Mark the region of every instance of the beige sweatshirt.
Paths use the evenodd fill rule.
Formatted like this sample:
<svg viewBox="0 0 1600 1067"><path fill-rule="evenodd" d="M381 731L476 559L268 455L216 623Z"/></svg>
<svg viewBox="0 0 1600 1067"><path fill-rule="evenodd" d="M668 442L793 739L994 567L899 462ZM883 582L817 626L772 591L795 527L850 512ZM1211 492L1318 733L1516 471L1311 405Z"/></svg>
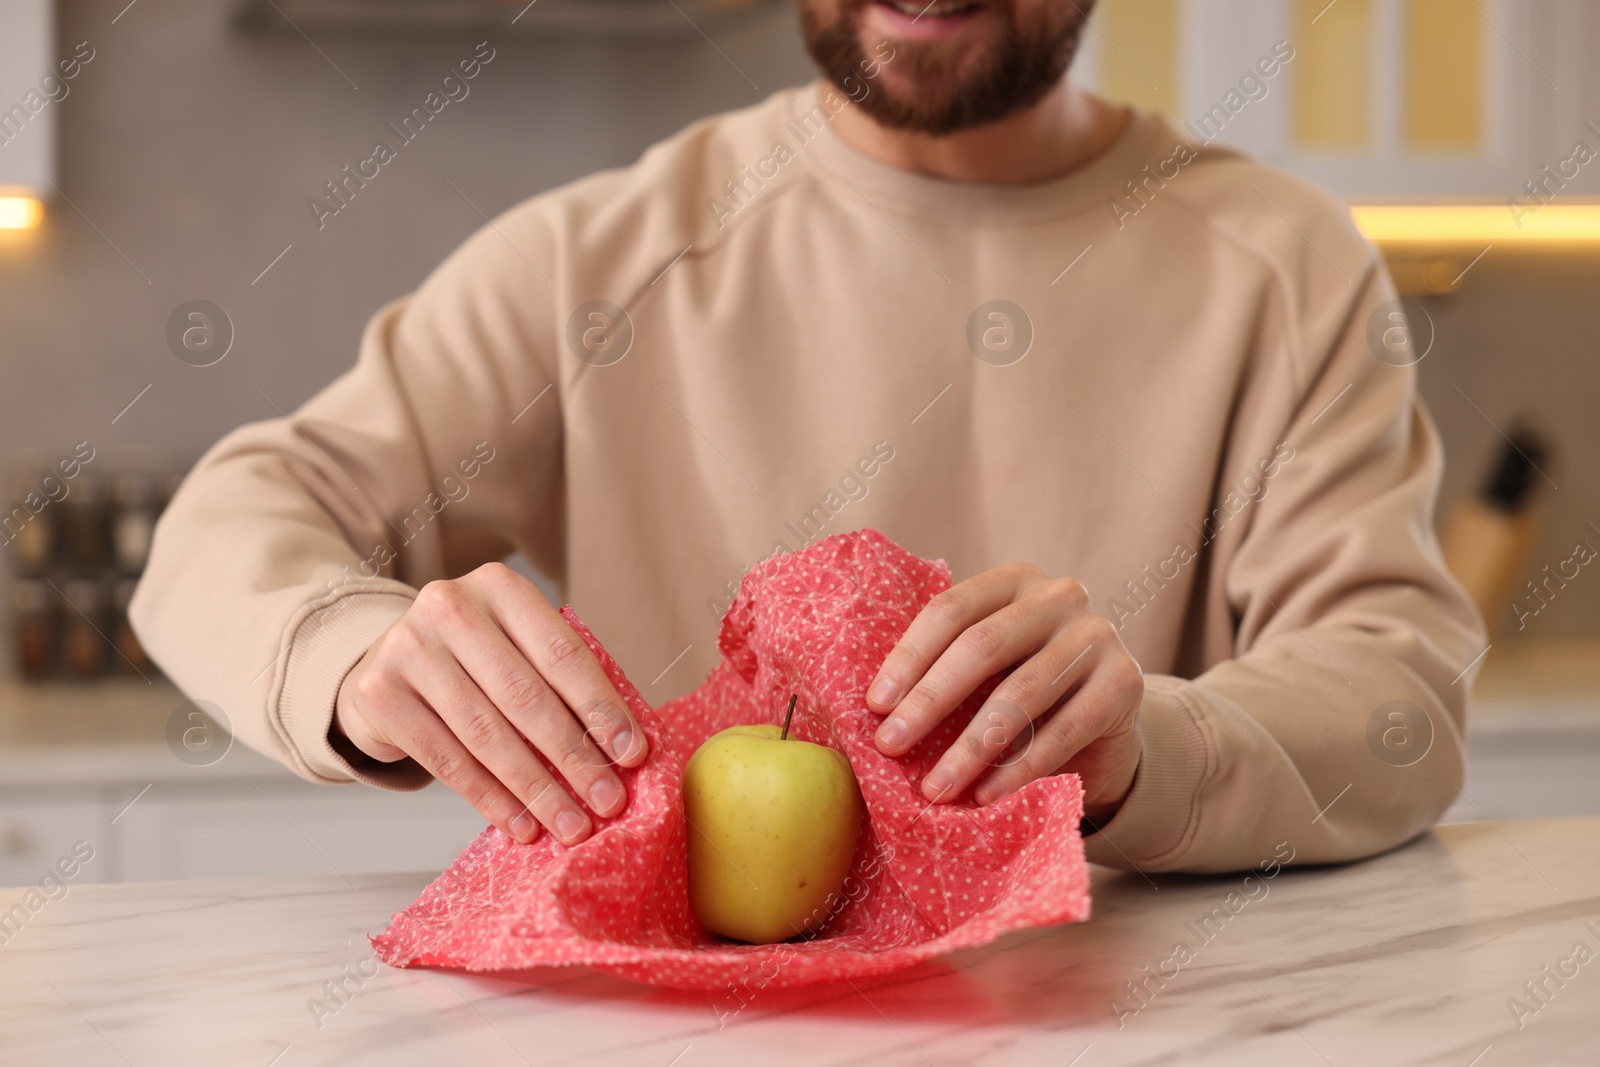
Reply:
<svg viewBox="0 0 1600 1067"><path fill-rule="evenodd" d="M745 568L767 556L849 528L877 527L919 555L946 558L957 580L1018 559L1084 582L1146 672L1142 765L1121 813L1087 843L1091 860L1149 871L1239 869L1267 861L1285 841L1300 862L1370 855L1424 830L1458 794L1470 667L1485 643L1478 618L1442 567L1431 524L1442 454L1409 369L1374 358L1368 325L1395 294L1378 257L1337 202L1295 179L1139 114L1110 151L1067 177L1023 188L960 184L895 169L854 153L829 125L843 99L815 85L692 125L625 169L599 174L516 206L469 239L413 294L376 314L354 367L289 418L241 427L209 451L162 518L132 620L156 660L189 695L221 705L240 739L315 781L420 788L427 775L412 763L352 768L326 739L340 680L424 584L521 551L553 579L655 705L695 687L716 660L716 623Z"/></svg>

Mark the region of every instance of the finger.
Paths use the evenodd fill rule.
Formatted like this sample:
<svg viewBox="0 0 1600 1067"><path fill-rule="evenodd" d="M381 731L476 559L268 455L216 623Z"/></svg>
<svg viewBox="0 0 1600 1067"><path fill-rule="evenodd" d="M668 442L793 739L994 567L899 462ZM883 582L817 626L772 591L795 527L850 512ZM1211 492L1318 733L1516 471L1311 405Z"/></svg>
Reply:
<svg viewBox="0 0 1600 1067"><path fill-rule="evenodd" d="M1076 654L1069 652L1082 638L1069 638L1053 641L1010 674L993 692L960 735L923 779L922 790L929 799L954 799L991 766L1015 763L1026 755L1036 738L1037 721L1051 711L1093 668L1096 658L1092 642L1080 645Z"/></svg>
<svg viewBox="0 0 1600 1067"><path fill-rule="evenodd" d="M355 694L370 687L372 683L366 680L371 676L371 671L363 671L359 665L341 686L336 698L334 718L330 730L330 741L338 734L342 734L344 742L362 754L382 762L394 762L407 757L407 753L383 734L381 724L370 720L364 712L363 701ZM341 747L335 743L336 750Z"/></svg>
<svg viewBox="0 0 1600 1067"><path fill-rule="evenodd" d="M868 691L868 707L882 714L892 710L921 679L935 661L963 631L1015 599L1020 580L1019 574L1006 567L984 572L934 596L922 609L885 659Z"/></svg>
<svg viewBox="0 0 1600 1067"><path fill-rule="evenodd" d="M582 723L596 744L621 766L640 765L649 753L644 733L586 645L529 580L498 563L473 572L474 588L486 592L481 606L523 656Z"/></svg>
<svg viewBox="0 0 1600 1067"><path fill-rule="evenodd" d="M491 823L521 843L531 842L539 833L539 823L521 800L475 759L445 723L414 693L404 698L393 698L389 713L397 738L406 752L436 778L465 799Z"/></svg>
<svg viewBox="0 0 1600 1067"><path fill-rule="evenodd" d="M521 739L525 738L549 758L569 785L599 815L609 817L620 812L626 803L626 791L607 754L592 739L592 729L583 728L563 701L501 632L489 625L487 634L475 634L471 639L452 643L453 652L473 684L516 736L514 745L526 759L518 759L517 769L530 762L544 772Z"/></svg>
<svg viewBox="0 0 1600 1067"><path fill-rule="evenodd" d="M586 839L593 825L578 803L538 759L523 736L456 661L442 657L420 669L413 683L426 702L466 747L469 753L519 799L524 808L567 845ZM577 735L577 726L558 702L544 713L567 723ZM620 803L620 784L611 799Z"/></svg>
<svg viewBox="0 0 1600 1067"><path fill-rule="evenodd" d="M903 755L937 726L952 710L995 674L1027 659L1047 644L1060 625L1059 618L1050 607L1032 597L1005 606L966 629L948 647L905 698L880 725L876 733L879 750L888 755Z"/></svg>
<svg viewBox="0 0 1600 1067"><path fill-rule="evenodd" d="M990 804L1034 780L1059 771L1088 746L1105 736L1121 717L1122 686L1119 680L1105 676L1110 672L1098 671L1091 674L1081 687L1036 726L1032 742L1023 753L993 770L976 789L974 799L980 804Z"/></svg>

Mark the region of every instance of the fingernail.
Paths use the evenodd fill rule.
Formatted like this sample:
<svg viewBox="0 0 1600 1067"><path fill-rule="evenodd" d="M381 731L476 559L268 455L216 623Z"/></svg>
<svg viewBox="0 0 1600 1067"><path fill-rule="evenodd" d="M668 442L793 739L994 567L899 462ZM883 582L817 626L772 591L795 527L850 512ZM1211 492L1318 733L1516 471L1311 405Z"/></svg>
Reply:
<svg viewBox="0 0 1600 1067"><path fill-rule="evenodd" d="M922 784L922 788L924 795L928 800L936 802L944 799L954 785L955 775L946 768L941 767L935 769L926 776Z"/></svg>
<svg viewBox="0 0 1600 1067"><path fill-rule="evenodd" d="M999 787L993 783L984 783L974 791L974 800L980 805L986 805L997 799L1000 791Z"/></svg>
<svg viewBox="0 0 1600 1067"><path fill-rule="evenodd" d="M584 829L585 818L572 810L562 811L556 821L556 829L558 836L564 839L571 839L577 835Z"/></svg>
<svg viewBox="0 0 1600 1067"><path fill-rule="evenodd" d="M622 790L618 784L608 779L602 779L594 785L590 793L590 805L598 814L609 814L622 798Z"/></svg>
<svg viewBox="0 0 1600 1067"><path fill-rule="evenodd" d="M517 814L510 820L509 827L513 837L521 843L526 843L531 840L534 834L536 824L532 817L525 811Z"/></svg>
<svg viewBox="0 0 1600 1067"><path fill-rule="evenodd" d="M874 702L882 706L891 706L896 703L899 693L896 683L888 677L881 677L873 685L869 693L869 698Z"/></svg>
<svg viewBox="0 0 1600 1067"><path fill-rule="evenodd" d="M877 732L878 739L884 745L890 748L900 748L905 744L908 738L908 730L903 721L891 717L882 724Z"/></svg>
<svg viewBox="0 0 1600 1067"><path fill-rule="evenodd" d="M625 758L631 751L634 741L632 730L624 729L614 735L612 741L612 749L616 759Z"/></svg>

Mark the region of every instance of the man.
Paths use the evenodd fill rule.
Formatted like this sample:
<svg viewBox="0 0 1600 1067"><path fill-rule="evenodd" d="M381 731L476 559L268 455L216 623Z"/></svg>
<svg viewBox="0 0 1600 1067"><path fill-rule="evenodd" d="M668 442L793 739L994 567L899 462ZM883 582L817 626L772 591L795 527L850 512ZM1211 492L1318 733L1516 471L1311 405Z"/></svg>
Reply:
<svg viewBox="0 0 1600 1067"><path fill-rule="evenodd" d="M1430 525L1441 455L1410 370L1375 359L1365 332L1394 294L1378 258L1337 203L1295 180L1081 91L1065 75L1091 5L1050 0L800 0L801 25L827 81L691 126L637 162L528 201L470 239L412 296L379 312L354 369L288 419L236 430L203 459L164 517L132 617L154 656L186 691L224 706L242 739L314 780L414 789L438 776L511 836L579 842L628 802L615 769L648 759L643 738L591 656L532 583L496 562L516 548L552 577L654 703L690 688L715 660L715 619L741 573L762 558L847 529L876 526L919 555L947 557L959 584L930 603L886 662L870 692L883 752L900 755L997 670L1011 673L921 786L930 800L988 803L1043 773L1083 775L1091 860L1146 870L1222 870L1259 864L1286 841L1301 861L1338 861L1385 849L1427 828L1461 783L1466 670L1483 646L1479 620L1440 564Z"/></svg>

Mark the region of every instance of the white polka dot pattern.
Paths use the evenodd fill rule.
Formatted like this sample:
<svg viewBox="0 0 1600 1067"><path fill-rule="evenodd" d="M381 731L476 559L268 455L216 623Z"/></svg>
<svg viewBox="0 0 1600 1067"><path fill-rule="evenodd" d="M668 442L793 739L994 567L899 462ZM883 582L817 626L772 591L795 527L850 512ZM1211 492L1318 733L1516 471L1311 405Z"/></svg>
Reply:
<svg viewBox="0 0 1600 1067"><path fill-rule="evenodd" d="M946 564L918 559L875 530L837 535L752 568L722 623L719 642L724 658L700 688L654 712L569 606L562 614L592 649L647 733L653 752L642 767L621 770L630 803L615 819L595 818L596 833L570 850L546 834L523 846L491 826L372 943L383 960L399 966L437 965L487 972L582 964L651 985L701 989L721 988L771 964L776 987L883 974L1020 929L1083 920L1090 914L1089 877L1079 833L1083 793L1077 775L1047 776L984 808L966 798L930 807L916 785L966 724L998 679L989 682L931 735L900 760L880 755L872 741L879 718L865 706L865 692L877 668L924 603L951 584ZM727 941L703 931L687 907L684 816L679 795L683 763L706 737L733 724L780 721L790 693L799 693L792 733L843 750L860 781L869 819L840 903L813 940L756 947Z"/></svg>

